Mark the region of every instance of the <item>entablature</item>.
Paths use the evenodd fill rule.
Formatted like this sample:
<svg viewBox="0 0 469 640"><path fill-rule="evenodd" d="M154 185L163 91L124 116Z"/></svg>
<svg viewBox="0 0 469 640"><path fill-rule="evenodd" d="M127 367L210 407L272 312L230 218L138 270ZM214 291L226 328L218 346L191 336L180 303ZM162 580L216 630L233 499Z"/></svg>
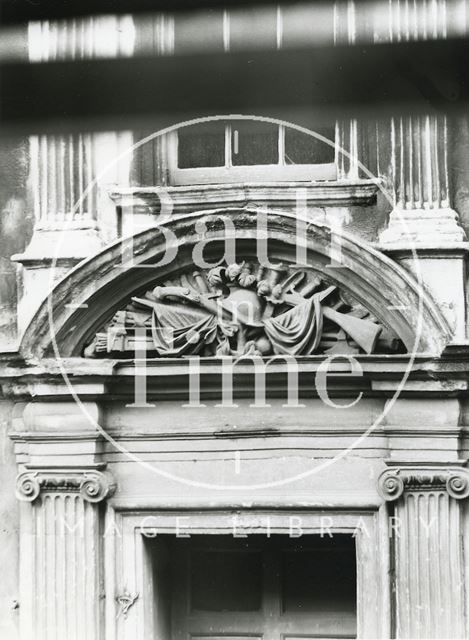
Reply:
<svg viewBox="0 0 469 640"><path fill-rule="evenodd" d="M202 397L214 397L222 382L223 376L232 375L235 393L240 397L249 397L253 392L253 385L256 372L265 376L268 391L277 392L285 390L286 377L292 373L291 361L283 355L262 357L248 354L240 357L149 358L143 361L131 359L45 358L40 362L16 359L11 364L5 363L0 367L0 385L3 397L21 401L73 400L74 396L91 400L116 397L131 398L135 392L135 377L142 374L147 382L147 399L159 400L184 398L188 393L191 377L197 376ZM298 377L299 390L315 395L314 379L320 371L326 372L328 380L339 394L360 390L369 395L387 396L396 393L410 397L465 397L469 387L469 362L447 358L443 359L425 355L391 354L359 354L352 356L337 354L332 357L327 355L300 356L295 359L294 375Z"/></svg>

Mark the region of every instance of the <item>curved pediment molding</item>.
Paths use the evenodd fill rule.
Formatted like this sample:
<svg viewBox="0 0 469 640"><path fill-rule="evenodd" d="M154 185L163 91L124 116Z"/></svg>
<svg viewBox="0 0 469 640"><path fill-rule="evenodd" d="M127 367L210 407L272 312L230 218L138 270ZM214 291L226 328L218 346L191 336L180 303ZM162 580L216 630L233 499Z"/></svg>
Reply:
<svg viewBox="0 0 469 640"><path fill-rule="evenodd" d="M236 263L256 259L260 215L265 214L267 220L268 250L267 254L270 264L283 264L292 271L297 263L298 217L289 213L269 212L247 207L204 211L193 214L173 217L161 227L149 229L113 244L95 256L77 265L54 289L36 314L25 333L21 348L24 356L29 357L53 353L49 319L53 319L53 332L61 355L65 357L82 355L84 347L92 342L94 336L121 309L125 309L133 297L138 297L194 268L193 250L204 245L204 259L214 265L223 258L225 243L230 240L236 248ZM450 331L445 320L428 294L420 288L416 280L390 259L368 245L345 233L332 235L330 227L309 221L302 228L305 264L301 269L321 278L324 283L337 289L360 305L379 323L400 339L408 351L439 354L449 340ZM341 246L340 264L336 264L337 246Z"/></svg>

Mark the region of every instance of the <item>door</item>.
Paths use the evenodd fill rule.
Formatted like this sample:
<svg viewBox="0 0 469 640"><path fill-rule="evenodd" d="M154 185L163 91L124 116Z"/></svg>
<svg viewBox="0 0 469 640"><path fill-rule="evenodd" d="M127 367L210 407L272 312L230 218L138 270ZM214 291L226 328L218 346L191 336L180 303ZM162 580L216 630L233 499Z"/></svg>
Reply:
<svg viewBox="0 0 469 640"><path fill-rule="evenodd" d="M173 539L171 546L171 640L306 640L322 638L354 638L356 634L356 561L354 540L350 536L338 535L333 537L305 536L298 538L276 535L269 538L259 535L241 539L228 536L197 535L187 539Z"/></svg>

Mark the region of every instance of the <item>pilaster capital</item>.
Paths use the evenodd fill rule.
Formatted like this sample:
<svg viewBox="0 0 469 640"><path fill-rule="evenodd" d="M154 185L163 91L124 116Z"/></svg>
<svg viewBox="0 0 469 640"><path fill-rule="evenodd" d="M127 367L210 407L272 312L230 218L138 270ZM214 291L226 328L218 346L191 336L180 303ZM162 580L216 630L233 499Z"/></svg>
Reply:
<svg viewBox="0 0 469 640"><path fill-rule="evenodd" d="M79 493L84 500L91 503L98 503L109 497L114 493L116 485L110 473L95 469L79 468L68 469L43 468L39 469L28 469L17 476L16 483L16 495L19 501L34 502L42 492L59 493Z"/></svg>
<svg viewBox="0 0 469 640"><path fill-rule="evenodd" d="M462 467L451 467L447 468L426 466L398 467L386 470L378 477L378 490L383 499L390 502L398 500L405 492L440 491L446 491L450 497L460 500L469 497L469 471Z"/></svg>

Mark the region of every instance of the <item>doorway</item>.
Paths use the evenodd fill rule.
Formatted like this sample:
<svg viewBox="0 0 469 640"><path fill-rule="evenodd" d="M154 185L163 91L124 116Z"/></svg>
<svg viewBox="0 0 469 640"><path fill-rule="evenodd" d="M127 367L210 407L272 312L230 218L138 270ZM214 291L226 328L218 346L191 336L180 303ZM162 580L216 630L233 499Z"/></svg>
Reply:
<svg viewBox="0 0 469 640"><path fill-rule="evenodd" d="M295 539L284 535L252 535L242 538L234 538L228 535L194 535L189 538L180 538L165 533L148 542L152 559L154 604L154 621L155 637L167 640L307 640L322 638L356 638L356 559L355 540L351 535L337 534L333 536L305 535Z"/></svg>

